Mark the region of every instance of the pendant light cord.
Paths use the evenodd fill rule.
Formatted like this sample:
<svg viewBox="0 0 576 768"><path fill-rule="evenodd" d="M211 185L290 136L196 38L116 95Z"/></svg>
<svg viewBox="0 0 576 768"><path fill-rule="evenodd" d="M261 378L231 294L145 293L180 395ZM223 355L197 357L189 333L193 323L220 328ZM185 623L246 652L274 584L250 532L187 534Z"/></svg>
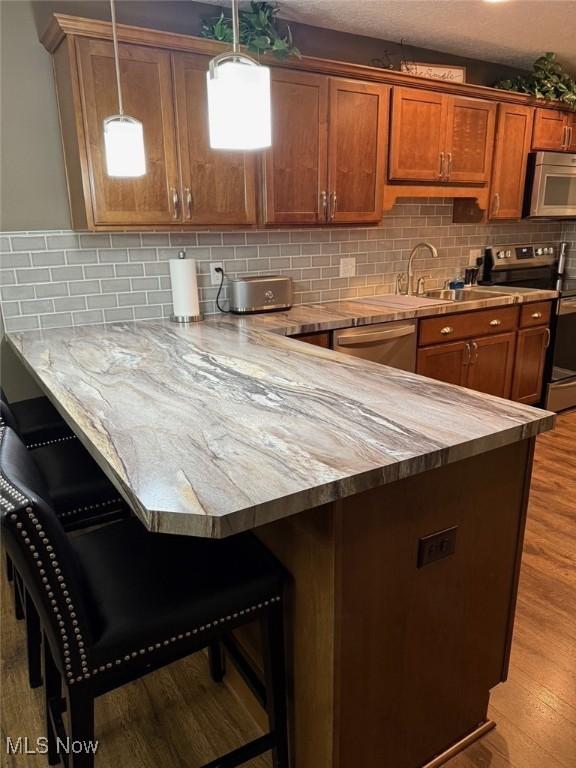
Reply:
<svg viewBox="0 0 576 768"><path fill-rule="evenodd" d="M232 14L233 36L233 53L240 53L240 42L239 19L238 4L238 0L232 0Z"/></svg>
<svg viewBox="0 0 576 768"><path fill-rule="evenodd" d="M121 86L119 53L116 23L115 0L110 0L112 26L112 30L114 53L117 85L118 99L118 105L119 115L124 116L122 93Z"/></svg>

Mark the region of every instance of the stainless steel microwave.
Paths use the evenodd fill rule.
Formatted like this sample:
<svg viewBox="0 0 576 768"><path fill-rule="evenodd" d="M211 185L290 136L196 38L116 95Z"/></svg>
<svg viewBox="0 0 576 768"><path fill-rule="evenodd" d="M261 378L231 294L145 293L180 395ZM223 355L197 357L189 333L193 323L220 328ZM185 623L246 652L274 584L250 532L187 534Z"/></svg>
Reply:
<svg viewBox="0 0 576 768"><path fill-rule="evenodd" d="M530 217L576 217L576 154L556 152L537 152L530 156L528 179L527 212Z"/></svg>

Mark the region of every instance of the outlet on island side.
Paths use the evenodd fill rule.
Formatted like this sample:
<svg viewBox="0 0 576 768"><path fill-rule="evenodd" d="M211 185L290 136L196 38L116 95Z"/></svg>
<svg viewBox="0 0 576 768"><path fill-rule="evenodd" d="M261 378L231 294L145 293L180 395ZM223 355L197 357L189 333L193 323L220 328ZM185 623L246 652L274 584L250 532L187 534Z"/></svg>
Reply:
<svg viewBox="0 0 576 768"><path fill-rule="evenodd" d="M219 286L222 279L222 273L215 270L219 269L223 270L223 262L210 262L209 268L211 277L211 284L214 286Z"/></svg>
<svg viewBox="0 0 576 768"><path fill-rule="evenodd" d="M418 568L423 567L438 560L442 559L454 554L456 547L456 540L457 526L455 526L419 539L417 564Z"/></svg>
<svg viewBox="0 0 576 768"><path fill-rule="evenodd" d="M352 277L356 275L356 257L347 257L340 260L340 268L339 277Z"/></svg>

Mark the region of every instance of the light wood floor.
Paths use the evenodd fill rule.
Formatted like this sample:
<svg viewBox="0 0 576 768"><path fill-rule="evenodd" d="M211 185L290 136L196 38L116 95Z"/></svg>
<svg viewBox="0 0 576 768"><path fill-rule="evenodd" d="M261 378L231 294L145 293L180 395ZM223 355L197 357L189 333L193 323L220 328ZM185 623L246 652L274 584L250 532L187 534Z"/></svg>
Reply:
<svg viewBox="0 0 576 768"><path fill-rule="evenodd" d="M576 412L559 417L556 430L538 439L509 680L492 693L491 715L498 727L447 764L448 768L576 768ZM258 728L225 686L216 686L210 681L203 657L196 655L96 701L97 738L101 741L97 757L97 768L195 768L258 734ZM6 737L28 736L31 740L43 734L41 714L41 692L28 689L23 648L23 625L15 622L4 578L2 585L1 661L2 703L0 764L8 768L32 768L47 765L45 756L6 756ZM248 764L251 768L269 768L271 762L265 756Z"/></svg>

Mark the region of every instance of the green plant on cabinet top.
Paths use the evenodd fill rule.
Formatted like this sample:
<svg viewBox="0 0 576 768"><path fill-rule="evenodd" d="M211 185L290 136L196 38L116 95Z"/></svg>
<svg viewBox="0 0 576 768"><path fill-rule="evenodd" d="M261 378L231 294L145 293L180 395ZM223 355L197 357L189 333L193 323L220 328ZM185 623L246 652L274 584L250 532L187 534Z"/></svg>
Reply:
<svg viewBox="0 0 576 768"><path fill-rule="evenodd" d="M576 111L576 81L571 75L564 71L561 65L557 62L555 53L549 52L535 60L533 67L533 72L526 76L519 76L511 80L503 80L496 83L494 87L533 95L538 98L561 102Z"/></svg>
<svg viewBox="0 0 576 768"><path fill-rule="evenodd" d="M277 27L278 6L268 2L251 0L250 9L239 11L240 33L240 42L256 54L271 53L278 58L286 58L290 56L301 57L300 51L294 44L290 27L286 26L286 34L282 35ZM218 18L203 22L202 36L224 42L232 42L233 34L231 18L226 17L222 11Z"/></svg>

